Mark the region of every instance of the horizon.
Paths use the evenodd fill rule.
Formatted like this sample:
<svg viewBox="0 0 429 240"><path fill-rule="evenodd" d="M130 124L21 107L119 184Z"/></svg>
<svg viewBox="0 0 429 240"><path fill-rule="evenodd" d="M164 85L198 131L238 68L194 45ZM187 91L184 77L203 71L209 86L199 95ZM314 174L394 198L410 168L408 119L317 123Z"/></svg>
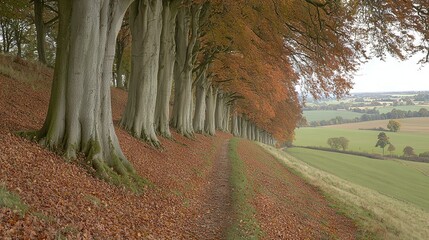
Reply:
<svg viewBox="0 0 429 240"><path fill-rule="evenodd" d="M429 91L429 69L428 64L418 64L418 60L422 59L422 55L416 55L407 60L401 61L389 56L384 61L377 59L373 59L362 65L354 77L353 81L355 85L350 91L350 94L363 93L399 92L416 91Z"/></svg>

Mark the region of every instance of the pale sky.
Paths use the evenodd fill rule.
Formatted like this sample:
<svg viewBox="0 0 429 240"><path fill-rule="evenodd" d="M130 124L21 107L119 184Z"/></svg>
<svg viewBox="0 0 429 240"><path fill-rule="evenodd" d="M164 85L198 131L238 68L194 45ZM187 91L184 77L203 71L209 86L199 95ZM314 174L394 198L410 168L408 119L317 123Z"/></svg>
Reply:
<svg viewBox="0 0 429 240"><path fill-rule="evenodd" d="M429 64L424 65L424 67L418 64L419 57L415 57L403 62L388 56L384 62L376 59L370 61L363 65L354 78L354 89L351 90L351 93L364 92L376 92L407 91L411 90L414 91L429 91Z"/></svg>

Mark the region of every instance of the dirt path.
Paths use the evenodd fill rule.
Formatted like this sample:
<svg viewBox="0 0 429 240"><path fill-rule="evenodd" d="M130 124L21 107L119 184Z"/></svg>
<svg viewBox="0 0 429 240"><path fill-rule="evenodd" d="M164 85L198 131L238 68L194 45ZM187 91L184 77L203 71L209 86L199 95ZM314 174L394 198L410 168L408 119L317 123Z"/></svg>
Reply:
<svg viewBox="0 0 429 240"><path fill-rule="evenodd" d="M228 140L223 143L222 147L218 149L217 156L214 160L212 170L209 174L208 179L210 179L207 186L206 198L205 202L201 205L201 216L198 220L198 229L196 229L196 233L198 233L200 239L226 239L226 231L231 221L232 202L231 201L231 187L229 181L231 169L230 161L228 157L228 145L229 141Z"/></svg>

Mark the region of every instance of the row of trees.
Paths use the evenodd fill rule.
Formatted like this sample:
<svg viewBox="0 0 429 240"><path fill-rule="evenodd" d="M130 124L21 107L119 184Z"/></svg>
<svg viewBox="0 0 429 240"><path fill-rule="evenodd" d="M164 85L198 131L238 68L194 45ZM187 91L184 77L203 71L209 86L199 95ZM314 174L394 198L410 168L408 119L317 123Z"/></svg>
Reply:
<svg viewBox="0 0 429 240"><path fill-rule="evenodd" d="M170 137L170 126L183 135L191 137L197 132L214 134L216 130L231 131L236 135L271 143L292 139L295 126L300 118L300 103L297 89L299 85L303 94L310 94L315 98L326 96L344 96L352 86L351 77L362 60L369 57L366 49L373 48L372 56L383 57L387 51L401 59L410 53L425 50L428 37L426 30L428 3L419 1L400 2L380 1L283 0L262 3L255 0L226 1L184 0L105 0L97 1L75 0L58 0L54 3L58 11L58 20L54 77L48 113L43 127L33 135L40 143L53 149L62 149L68 158L75 158L78 152L84 152L100 176L133 176L134 170L122 153L115 133L111 114L110 91L113 69L120 61L119 53L124 47L118 46L118 34L127 26L131 35L131 68L128 85L128 101L120 125L135 136L158 146L158 135ZM116 69L116 81L119 86L123 83L122 74ZM14 9L22 9L14 2L3 3ZM123 24L123 18L127 14L129 24ZM47 35L37 27L37 35ZM412 41L417 34L422 41ZM47 1L42 1L44 8L48 8Z"/></svg>

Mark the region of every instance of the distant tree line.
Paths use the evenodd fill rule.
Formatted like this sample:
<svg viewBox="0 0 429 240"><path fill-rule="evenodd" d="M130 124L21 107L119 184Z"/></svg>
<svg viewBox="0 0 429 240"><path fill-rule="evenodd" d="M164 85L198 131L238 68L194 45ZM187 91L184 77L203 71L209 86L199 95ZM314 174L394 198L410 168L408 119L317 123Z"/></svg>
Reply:
<svg viewBox="0 0 429 240"><path fill-rule="evenodd" d="M340 124L351 123L379 120L394 119L410 118L421 117L429 117L429 112L427 108L422 108L417 111L412 111L410 110L406 111L402 110L394 109L390 112L386 113L381 113L377 110L364 110L367 111L374 111L374 113L366 113L359 117L351 119L345 119L340 116L338 116L329 120L313 121L309 122L309 123L305 121L301 121L301 126L309 126L314 127Z"/></svg>

